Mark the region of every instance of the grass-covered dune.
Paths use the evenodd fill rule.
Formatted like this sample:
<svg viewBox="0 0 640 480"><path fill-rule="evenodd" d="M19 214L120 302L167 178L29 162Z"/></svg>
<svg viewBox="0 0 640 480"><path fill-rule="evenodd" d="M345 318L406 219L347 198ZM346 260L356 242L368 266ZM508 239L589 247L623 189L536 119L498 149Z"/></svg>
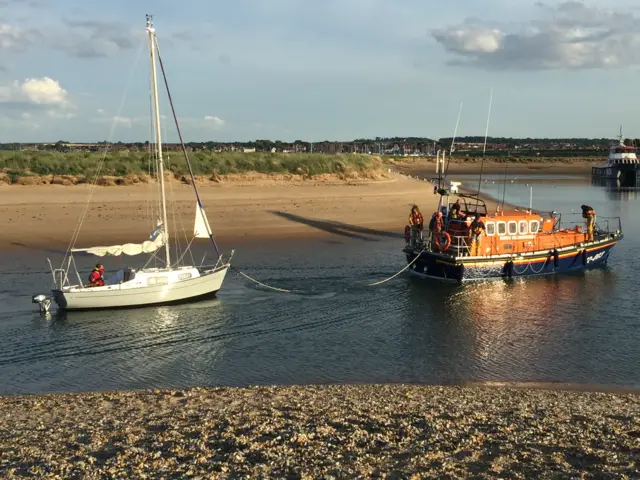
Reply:
<svg viewBox="0 0 640 480"><path fill-rule="evenodd" d="M12 184L28 184L49 183L72 184L92 182L96 176L134 179L134 183L147 181L150 171L149 155L145 152L115 152L106 154L85 152L1 151L0 156L1 182ZM382 171L384 162L380 157L367 155L283 154L262 153L208 152L192 152L189 156L194 175L215 180L222 176L252 172L264 174L284 174L308 177L326 174L331 174L345 179L363 177ZM188 169L181 152L166 152L165 157L168 169L177 180L188 176ZM103 157L105 161L99 166Z"/></svg>
<svg viewBox="0 0 640 480"><path fill-rule="evenodd" d="M386 157L358 154L310 154L252 153L197 151L189 155L194 174L199 180L222 181L233 176L254 173L270 176L302 179L326 176L342 180L366 179L371 180L384 178L388 167L395 165L435 164L435 158L407 157ZM24 185L52 184L69 185L93 182L97 174L100 185L147 183L150 179L150 158L148 152L134 152L130 151L105 153L90 152L17 151L0 151L0 183ZM541 166L582 163L594 160L585 158L525 157L487 157L485 161L495 164L533 164ZM168 171L176 180L188 182L188 169L181 152L166 152L165 157ZM481 158L459 156L452 159L451 164L480 165Z"/></svg>

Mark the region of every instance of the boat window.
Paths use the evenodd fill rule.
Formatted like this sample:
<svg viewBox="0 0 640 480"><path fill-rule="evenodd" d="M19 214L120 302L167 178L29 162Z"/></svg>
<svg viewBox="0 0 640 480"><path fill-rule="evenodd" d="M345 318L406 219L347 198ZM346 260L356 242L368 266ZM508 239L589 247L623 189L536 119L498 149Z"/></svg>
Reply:
<svg viewBox="0 0 640 480"><path fill-rule="evenodd" d="M493 236L495 233L495 223L493 222L487 222L486 225L486 235L489 236Z"/></svg>
<svg viewBox="0 0 640 480"><path fill-rule="evenodd" d="M509 221L508 224L508 231L510 235L516 235L517 233L517 225L515 221Z"/></svg>
<svg viewBox="0 0 640 480"><path fill-rule="evenodd" d="M168 284L168 277L164 276L158 276L156 277L151 277L147 279L147 284L150 285L163 285Z"/></svg>
<svg viewBox="0 0 640 480"><path fill-rule="evenodd" d="M186 280L192 278L192 274L190 273L182 273L184 274L180 274L178 278L180 279L178 280Z"/></svg>
<svg viewBox="0 0 640 480"><path fill-rule="evenodd" d="M513 248L512 245L513 244L503 244L503 247L501 247L505 250L511 250Z"/></svg>
<svg viewBox="0 0 640 480"><path fill-rule="evenodd" d="M537 233L539 229L539 222L534 220L530 222L530 232L533 233Z"/></svg>
<svg viewBox="0 0 640 480"><path fill-rule="evenodd" d="M498 235L506 235L506 223L504 222L499 222L498 221L497 226Z"/></svg>
<svg viewBox="0 0 640 480"><path fill-rule="evenodd" d="M525 220L521 220L519 223L519 233L520 235L524 235L528 233L528 222Z"/></svg>

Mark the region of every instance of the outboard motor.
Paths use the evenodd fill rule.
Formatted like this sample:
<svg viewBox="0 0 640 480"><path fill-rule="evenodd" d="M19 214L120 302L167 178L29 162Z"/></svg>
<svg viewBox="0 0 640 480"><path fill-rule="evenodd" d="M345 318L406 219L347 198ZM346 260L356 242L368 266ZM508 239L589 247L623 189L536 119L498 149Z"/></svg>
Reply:
<svg viewBox="0 0 640 480"><path fill-rule="evenodd" d="M36 303L39 305L40 311L41 314L45 314L48 313L52 302L50 298L42 294L40 294L32 297L32 303Z"/></svg>

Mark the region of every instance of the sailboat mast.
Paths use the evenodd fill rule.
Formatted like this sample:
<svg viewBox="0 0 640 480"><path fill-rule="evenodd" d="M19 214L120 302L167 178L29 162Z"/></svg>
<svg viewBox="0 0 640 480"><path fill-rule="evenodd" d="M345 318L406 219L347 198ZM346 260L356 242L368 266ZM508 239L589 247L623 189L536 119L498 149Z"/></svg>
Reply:
<svg viewBox="0 0 640 480"><path fill-rule="evenodd" d="M160 178L162 203L163 229L165 244L166 267L170 268L170 257L169 234L167 216L164 170L163 162L161 132L157 83L156 68L156 56L155 29L152 23L151 16L147 15L146 28L149 34L149 41L151 60L151 67L153 91L157 152L158 170Z"/></svg>

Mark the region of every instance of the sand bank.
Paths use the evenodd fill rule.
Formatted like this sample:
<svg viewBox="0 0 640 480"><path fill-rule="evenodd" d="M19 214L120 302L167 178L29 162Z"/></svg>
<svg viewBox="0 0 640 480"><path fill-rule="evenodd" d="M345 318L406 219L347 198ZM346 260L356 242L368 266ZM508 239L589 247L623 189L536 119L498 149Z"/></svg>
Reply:
<svg viewBox="0 0 640 480"><path fill-rule="evenodd" d="M343 478L585 478L636 478L640 467L640 396L631 394L478 387L444 387L385 385L268 387L238 389L224 388L0 397L0 470L5 478Z"/></svg>
<svg viewBox="0 0 640 480"><path fill-rule="evenodd" d="M482 169L483 175L504 175L506 169L506 174L510 177L517 175L573 175L591 177L591 166L603 163L603 159L568 159L564 162L556 161L536 161L532 159L520 162L516 161L507 163L487 160L482 167L481 160L463 161L454 159L448 166L448 175L478 175ZM408 174L428 172L430 178L435 175L435 159L426 159L428 160L397 164L393 169Z"/></svg>
<svg viewBox="0 0 640 480"><path fill-rule="evenodd" d="M336 228L366 234L367 230L388 231L402 235L412 204L417 202L427 220L436 207L440 196L433 194L433 183L409 179L401 175L393 175L390 180L370 182L328 182L254 181L243 183L208 185L199 188L214 234L224 247L245 239L256 240L319 235ZM0 186L0 248L66 248L82 212L86 207L91 187L87 185L64 186L58 185ZM154 226L149 219L149 201L156 184L130 186L96 187L77 241L76 247L145 241ZM168 196L174 200L175 209L169 212L169 224L187 232L187 237L191 238L195 213L195 200L191 186L173 181L168 189Z"/></svg>

